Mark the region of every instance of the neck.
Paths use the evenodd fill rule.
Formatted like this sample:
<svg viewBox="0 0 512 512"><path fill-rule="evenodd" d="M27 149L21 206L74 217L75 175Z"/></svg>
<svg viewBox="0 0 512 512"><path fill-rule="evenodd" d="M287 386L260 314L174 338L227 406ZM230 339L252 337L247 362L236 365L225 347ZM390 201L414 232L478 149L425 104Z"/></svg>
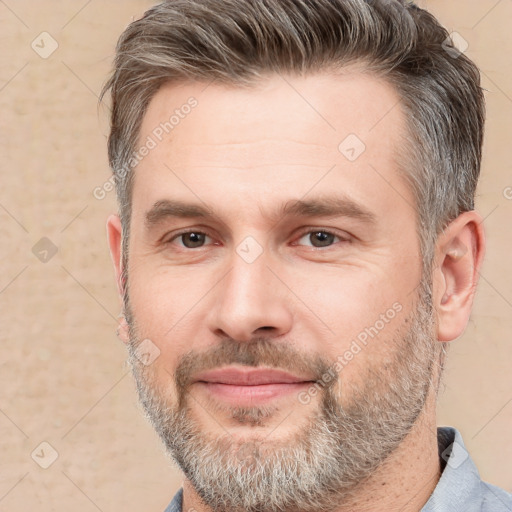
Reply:
<svg viewBox="0 0 512 512"><path fill-rule="evenodd" d="M355 489L350 499L344 500L334 512L379 512L383 510L391 512L420 512L423 507L433 492L441 475L438 451L436 418L435 413L435 396L430 396L425 407L411 431L401 444L376 471L373 475ZM183 511L193 510L197 512L211 512L210 508L205 506L193 488L191 484L186 478L183 484Z"/></svg>
<svg viewBox="0 0 512 512"><path fill-rule="evenodd" d="M428 417L425 408L414 427L399 447L386 460L368 480L363 483L355 490L352 498L341 504L335 512L378 512L384 510L391 512L420 512L432 494L441 476L441 470L438 451L437 430L435 415Z"/></svg>

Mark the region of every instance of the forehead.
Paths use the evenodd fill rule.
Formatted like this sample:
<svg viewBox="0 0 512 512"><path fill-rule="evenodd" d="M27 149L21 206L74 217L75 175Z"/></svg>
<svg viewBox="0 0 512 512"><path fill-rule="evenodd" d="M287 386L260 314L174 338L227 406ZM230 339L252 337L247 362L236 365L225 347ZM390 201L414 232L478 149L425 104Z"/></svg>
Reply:
<svg viewBox="0 0 512 512"><path fill-rule="evenodd" d="M336 73L309 75L305 77L282 75L270 75L249 87L200 82L164 84L153 97L142 120L139 142L152 133L155 139L173 139L179 142L186 138L211 143L243 142L247 135L272 134L278 139L288 135L295 135L298 142L315 141L323 145L330 141L335 142L350 130L369 142L383 134L387 134L386 140L390 141L395 137L388 131L391 126L394 132L402 129L404 121L397 92L389 83L367 72L346 69ZM189 117L195 119L193 138L189 130L191 122L186 122Z"/></svg>
<svg viewBox="0 0 512 512"><path fill-rule="evenodd" d="M199 189L202 194L217 193L220 184L227 190L252 192L253 197L266 193L270 197L280 191L288 190L293 195L300 195L329 169L336 169L321 185L326 189L334 185L333 179L346 179L348 193L357 195L356 186L381 180L396 180L398 176L397 161L404 149L405 120L397 93L392 86L368 73L344 70L336 74L320 74L303 77L280 75L270 75L255 86L248 88L201 82L164 85L151 100L142 122L137 149L148 147L136 168L134 184L134 203L140 199L147 201L156 200L166 186L177 193L181 190L188 195ZM380 181L381 193L396 194L391 188L384 189Z"/></svg>

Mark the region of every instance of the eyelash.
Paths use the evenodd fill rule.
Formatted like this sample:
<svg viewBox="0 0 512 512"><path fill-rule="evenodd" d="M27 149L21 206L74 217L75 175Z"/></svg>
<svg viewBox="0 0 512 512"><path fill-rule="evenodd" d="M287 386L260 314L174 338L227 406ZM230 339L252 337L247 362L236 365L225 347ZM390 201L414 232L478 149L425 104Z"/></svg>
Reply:
<svg viewBox="0 0 512 512"><path fill-rule="evenodd" d="M337 243L346 242L350 242L350 238L346 233L345 235L337 234L336 232L326 228L314 228L310 227L301 232L296 238L296 240L299 240L308 234L321 232L326 234L333 235L340 240L337 242L333 242L333 244L329 246L324 247L320 247L308 246L312 249L318 250L319 249L328 249ZM164 245L168 245L178 239L182 236L186 234L191 233L203 234L213 239L213 238L209 233L205 231L201 231L197 229L190 229L181 231L173 236L170 240L164 241ZM183 247L183 249L190 251L195 249L194 248L189 248ZM197 249L201 249L205 246L203 246L196 248Z"/></svg>

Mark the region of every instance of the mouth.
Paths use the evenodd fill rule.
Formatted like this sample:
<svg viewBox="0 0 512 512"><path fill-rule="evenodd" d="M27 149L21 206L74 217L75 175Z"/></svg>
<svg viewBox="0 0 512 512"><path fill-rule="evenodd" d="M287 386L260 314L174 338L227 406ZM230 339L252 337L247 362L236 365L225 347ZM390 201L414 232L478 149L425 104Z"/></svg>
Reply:
<svg viewBox="0 0 512 512"><path fill-rule="evenodd" d="M297 393L313 384L315 380L310 376L297 376L282 370L267 368L242 369L231 367L199 373L195 378L193 383L212 396L233 405L256 405L287 396L295 392Z"/></svg>

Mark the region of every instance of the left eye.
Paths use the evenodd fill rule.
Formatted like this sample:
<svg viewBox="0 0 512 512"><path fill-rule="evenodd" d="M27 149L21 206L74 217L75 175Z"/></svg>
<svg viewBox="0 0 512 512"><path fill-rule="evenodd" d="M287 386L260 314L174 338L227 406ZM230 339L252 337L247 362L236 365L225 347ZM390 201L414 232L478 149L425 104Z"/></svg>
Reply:
<svg viewBox="0 0 512 512"><path fill-rule="evenodd" d="M299 239L298 243L301 245L309 245L307 244L300 244L300 241L305 239L308 240L313 247L326 247L332 245L336 240L341 241L340 237L337 236L327 231L321 230L314 230L316 231L311 231L305 234Z"/></svg>
<svg viewBox="0 0 512 512"><path fill-rule="evenodd" d="M203 232L195 231L188 232L182 233L176 236L173 240L181 240L181 246L187 248L191 249L201 247L205 244L206 239L211 238Z"/></svg>

